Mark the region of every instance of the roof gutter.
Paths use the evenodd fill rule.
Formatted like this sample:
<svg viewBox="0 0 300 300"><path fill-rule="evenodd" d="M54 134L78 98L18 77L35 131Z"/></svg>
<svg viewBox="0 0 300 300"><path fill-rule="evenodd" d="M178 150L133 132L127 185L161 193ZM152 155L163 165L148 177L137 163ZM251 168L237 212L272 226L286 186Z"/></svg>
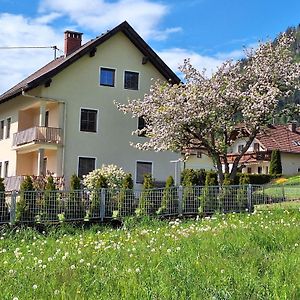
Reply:
<svg viewBox="0 0 300 300"><path fill-rule="evenodd" d="M26 93L24 89L22 89L22 93L21 91L22 96L30 98L33 98L39 100L45 100L53 102L64 103L65 103L65 101L61 99L57 99L49 97L39 96L31 95L27 93Z"/></svg>

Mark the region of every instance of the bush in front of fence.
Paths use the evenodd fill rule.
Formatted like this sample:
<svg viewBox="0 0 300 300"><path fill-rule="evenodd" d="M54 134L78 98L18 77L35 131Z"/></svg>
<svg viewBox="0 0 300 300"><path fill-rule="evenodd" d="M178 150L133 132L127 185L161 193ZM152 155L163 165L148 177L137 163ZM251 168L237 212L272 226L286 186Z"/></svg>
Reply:
<svg viewBox="0 0 300 300"><path fill-rule="evenodd" d="M156 212L158 215L170 214L174 211L177 211L178 209L178 204L175 202L176 194L174 187L174 180L172 176L169 176L166 181L166 183L165 187L163 191L163 194L161 202L161 206L159 208Z"/></svg>
<svg viewBox="0 0 300 300"><path fill-rule="evenodd" d="M2 178L0 178L0 223L3 222L7 222L9 219L9 213L8 208L6 204L5 193L4 179Z"/></svg>
<svg viewBox="0 0 300 300"><path fill-rule="evenodd" d="M74 173L71 177L70 182L70 192L64 203L64 217L66 220L70 220L83 219L86 215L86 213L83 201L83 194L81 190L81 181L79 177L75 174Z"/></svg>
<svg viewBox="0 0 300 300"><path fill-rule="evenodd" d="M51 175L47 177L47 182L45 188L44 194L44 198L42 201L42 208L43 206L42 213L42 217L41 215L42 220L47 221L58 221L58 215L60 214L61 210L61 200L57 191L56 185L55 185L53 177Z"/></svg>
<svg viewBox="0 0 300 300"><path fill-rule="evenodd" d="M135 197L133 191L133 181L131 173L127 174L123 180L122 187L118 195L117 200L117 208L118 209L113 212L113 217L117 218L120 217L129 216L133 214L134 212L134 207Z"/></svg>
<svg viewBox="0 0 300 300"><path fill-rule="evenodd" d="M36 207L37 207L36 199L36 195L34 191L33 182L31 177L30 176L26 176L20 187L20 194L19 201L17 201L16 208L16 221L21 222L34 222L35 220Z"/></svg>
<svg viewBox="0 0 300 300"><path fill-rule="evenodd" d="M217 185L217 174L214 172L207 172L206 174L205 185L203 190L201 194L201 196L199 196L200 204L198 210L200 215L204 215L208 213L213 213L211 212L217 211L218 207L219 207L218 202L219 187Z"/></svg>
<svg viewBox="0 0 300 300"><path fill-rule="evenodd" d="M138 206L136 210L135 209L135 214L138 216L150 215L155 213L156 209L155 210L154 193L154 181L151 174L145 174L144 176L143 189L140 195Z"/></svg>

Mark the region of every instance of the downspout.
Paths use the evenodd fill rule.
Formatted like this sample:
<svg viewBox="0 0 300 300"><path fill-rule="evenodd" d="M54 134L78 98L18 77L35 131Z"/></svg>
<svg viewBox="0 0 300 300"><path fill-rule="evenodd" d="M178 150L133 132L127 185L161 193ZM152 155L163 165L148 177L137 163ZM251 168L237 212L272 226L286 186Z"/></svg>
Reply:
<svg viewBox="0 0 300 300"><path fill-rule="evenodd" d="M67 104L64 100L47 97L43 97L39 96L31 95L27 93L22 89L22 96L39 100L45 100L53 102L62 103L64 104L64 118L63 138L63 142L62 165L62 173L64 177L65 175L65 152L66 130Z"/></svg>

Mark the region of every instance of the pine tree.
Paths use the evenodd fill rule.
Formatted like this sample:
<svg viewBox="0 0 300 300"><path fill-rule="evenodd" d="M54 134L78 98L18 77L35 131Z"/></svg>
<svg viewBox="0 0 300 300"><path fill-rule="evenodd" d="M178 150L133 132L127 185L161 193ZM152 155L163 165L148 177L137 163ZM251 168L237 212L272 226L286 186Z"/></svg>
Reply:
<svg viewBox="0 0 300 300"><path fill-rule="evenodd" d="M0 222L3 222L8 221L9 217L8 208L5 201L5 192L4 179L2 178L0 178Z"/></svg>
<svg viewBox="0 0 300 300"><path fill-rule="evenodd" d="M81 186L81 182L79 177L75 174L74 173L71 177L70 182L70 189L71 191L69 196L65 203L65 217L67 220L82 219L85 217L85 211L82 199L82 193L80 190Z"/></svg>
<svg viewBox="0 0 300 300"><path fill-rule="evenodd" d="M56 221L58 220L59 208L58 195L56 186L53 178L51 175L47 177L47 182L45 187L44 196L44 215L43 213L44 220L49 221Z"/></svg>
<svg viewBox="0 0 300 300"><path fill-rule="evenodd" d="M26 176L23 182L21 183L20 188L20 199L17 203L16 208L16 220L22 222L34 222L37 208L36 203L36 193L34 192L34 188L32 179L30 176Z"/></svg>
<svg viewBox="0 0 300 300"><path fill-rule="evenodd" d="M161 214L170 213L173 206L175 209L174 204L175 195L174 184L174 180L172 176L169 176L166 181L165 189L164 189L162 198L161 205L157 212L157 214Z"/></svg>
<svg viewBox="0 0 300 300"><path fill-rule="evenodd" d="M282 170L281 157L280 152L277 148L277 150L273 150L271 154L270 167L270 172L269 170L270 175L277 175L282 174Z"/></svg>

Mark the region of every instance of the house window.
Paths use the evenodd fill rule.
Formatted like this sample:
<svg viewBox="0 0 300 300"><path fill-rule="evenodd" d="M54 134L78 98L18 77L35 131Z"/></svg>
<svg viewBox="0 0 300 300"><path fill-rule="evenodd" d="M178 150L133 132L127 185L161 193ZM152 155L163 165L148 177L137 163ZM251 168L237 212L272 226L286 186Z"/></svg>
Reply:
<svg viewBox="0 0 300 300"><path fill-rule="evenodd" d="M0 162L0 177L1 179L2 171L2 162Z"/></svg>
<svg viewBox="0 0 300 300"><path fill-rule="evenodd" d="M151 174L152 176L152 162L146 162L138 161L136 164L136 183L142 184L144 180L144 175L147 174Z"/></svg>
<svg viewBox="0 0 300 300"><path fill-rule="evenodd" d="M143 116L139 116L141 117L138 117L138 129L141 130L145 128L146 124L145 119L144 120ZM139 136L145 136L145 132L143 132L138 135Z"/></svg>
<svg viewBox="0 0 300 300"><path fill-rule="evenodd" d="M251 167L247 167L247 173L250 174L252 173L252 171Z"/></svg>
<svg viewBox="0 0 300 300"><path fill-rule="evenodd" d="M241 153L243 149L244 145L238 145L238 152Z"/></svg>
<svg viewBox="0 0 300 300"><path fill-rule="evenodd" d="M4 120L1 120L0 125L0 139L1 141L4 137Z"/></svg>
<svg viewBox="0 0 300 300"><path fill-rule="evenodd" d="M202 153L199 151L197 151L196 156L198 158L202 158Z"/></svg>
<svg viewBox="0 0 300 300"><path fill-rule="evenodd" d="M266 170L266 174L269 174L269 167L267 165L265 169Z"/></svg>
<svg viewBox="0 0 300 300"><path fill-rule="evenodd" d="M258 174L262 174L262 167L260 166L258 166L257 171Z"/></svg>
<svg viewBox="0 0 300 300"><path fill-rule="evenodd" d="M127 71L125 71L124 80L124 87L125 89L138 90L139 73L135 72Z"/></svg>
<svg viewBox="0 0 300 300"><path fill-rule="evenodd" d="M7 118L7 124L6 133L6 137L7 139L10 138L10 134L11 124L11 118Z"/></svg>
<svg viewBox="0 0 300 300"><path fill-rule="evenodd" d="M8 171L9 165L9 161L5 161L4 164L4 177L8 177Z"/></svg>
<svg viewBox="0 0 300 300"><path fill-rule="evenodd" d="M114 69L104 68L100 68L100 85L104 86L108 86L113 87L115 86L115 71Z"/></svg>
<svg viewBox="0 0 300 300"><path fill-rule="evenodd" d="M260 146L259 143L254 143L254 147L253 145L254 151L259 151L260 150Z"/></svg>
<svg viewBox="0 0 300 300"><path fill-rule="evenodd" d="M80 122L80 131L89 132L97 132L97 110L87 109L81 109Z"/></svg>
<svg viewBox="0 0 300 300"><path fill-rule="evenodd" d="M298 168L298 173L300 173L300 168Z"/></svg>
<svg viewBox="0 0 300 300"><path fill-rule="evenodd" d="M78 176L81 178L84 176L82 175L86 175L92 171L95 170L96 162L96 158L83 157L79 157L78 166Z"/></svg>

